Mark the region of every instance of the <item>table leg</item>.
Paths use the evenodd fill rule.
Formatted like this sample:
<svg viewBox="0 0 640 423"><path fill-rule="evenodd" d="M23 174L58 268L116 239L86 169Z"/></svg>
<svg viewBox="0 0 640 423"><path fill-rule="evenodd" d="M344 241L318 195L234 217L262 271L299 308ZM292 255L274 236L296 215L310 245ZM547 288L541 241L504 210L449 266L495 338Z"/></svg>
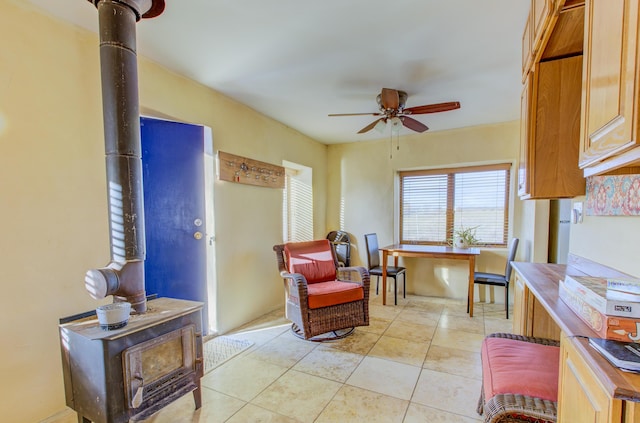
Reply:
<svg viewBox="0 0 640 423"><path fill-rule="evenodd" d="M469 316L473 318L474 295L474 283L475 261L475 256L471 255L469 258L469 273L468 290L469 312Z"/></svg>
<svg viewBox="0 0 640 423"><path fill-rule="evenodd" d="M383 305L386 305L386 294L387 272L387 268L388 252L383 250L382 255L382 288L382 301Z"/></svg>

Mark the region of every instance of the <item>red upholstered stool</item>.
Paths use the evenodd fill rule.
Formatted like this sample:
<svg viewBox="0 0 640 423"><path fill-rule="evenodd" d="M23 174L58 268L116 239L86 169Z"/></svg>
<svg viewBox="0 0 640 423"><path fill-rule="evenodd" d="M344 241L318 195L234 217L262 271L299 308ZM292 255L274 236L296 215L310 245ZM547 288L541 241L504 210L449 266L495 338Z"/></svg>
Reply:
<svg viewBox="0 0 640 423"><path fill-rule="evenodd" d="M557 408L559 365L560 354L558 341L523 336L505 333L495 333L487 336L483 342L481 353L482 359L483 383L477 412L484 415L484 422L489 423L535 422L540 423L557 421Z"/></svg>

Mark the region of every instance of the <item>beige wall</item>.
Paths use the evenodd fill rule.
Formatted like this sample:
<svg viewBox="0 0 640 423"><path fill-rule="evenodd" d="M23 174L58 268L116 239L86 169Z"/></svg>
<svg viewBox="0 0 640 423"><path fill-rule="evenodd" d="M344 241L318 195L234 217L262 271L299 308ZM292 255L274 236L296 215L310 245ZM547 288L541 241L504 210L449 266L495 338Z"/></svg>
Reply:
<svg viewBox="0 0 640 423"><path fill-rule="evenodd" d="M100 303L91 299L84 289L83 281L86 270L104 265L109 261L109 249L97 36L43 15L20 0L0 0L0 196L2 216L0 241L2 280L0 335L3 347L0 351L0 369L3 379L0 389L0 407L3 422L37 422L65 409L57 319L95 308ZM141 104L145 110L154 110L166 116L212 127L214 148L279 165L283 159L313 167L315 236L325 236L327 147L214 92L142 59L139 68ZM221 300L217 315L223 332L282 305L282 283L277 273L272 245L281 241L281 190L216 182L214 187L216 222L218 295Z"/></svg>
<svg viewBox="0 0 640 423"><path fill-rule="evenodd" d="M519 122L488 125L406 136L400 140L400 149L396 151L396 141L390 151L390 139L329 146L329 162L332 170L329 174L327 217L327 230L342 229L354 236L353 263L366 265L366 253L364 243L364 233L377 232L381 246L397 240L394 213L397 194L397 170L503 162L516 163L519 149ZM443 296L457 298L466 298L467 263L455 260L438 260L406 259L403 264L408 268L407 291L423 295ZM503 271L506 251L484 250L479 258L477 268L482 271ZM515 199L513 179L517 173L512 170L512 193L511 210L514 236L518 236L522 225L520 220L522 202ZM496 301L502 301L502 290L496 294Z"/></svg>
<svg viewBox="0 0 640 423"><path fill-rule="evenodd" d="M583 223L571 225L570 248L570 253L577 255L608 266L636 277L640 277L640 260L638 260L638 251L640 228L640 218L628 216L607 217L603 216L584 216ZM585 202L585 197L577 197L573 202L580 201Z"/></svg>

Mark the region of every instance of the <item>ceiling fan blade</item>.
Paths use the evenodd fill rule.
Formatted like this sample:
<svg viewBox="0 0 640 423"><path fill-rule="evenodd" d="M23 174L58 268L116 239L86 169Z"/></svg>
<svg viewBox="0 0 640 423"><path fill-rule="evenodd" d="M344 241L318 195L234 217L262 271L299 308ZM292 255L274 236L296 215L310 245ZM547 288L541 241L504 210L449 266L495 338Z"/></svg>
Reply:
<svg viewBox="0 0 640 423"><path fill-rule="evenodd" d="M414 131L422 133L423 132L429 129L427 126L416 120L407 116L404 116L399 119L401 119L404 126Z"/></svg>
<svg viewBox="0 0 640 423"><path fill-rule="evenodd" d="M331 117L338 116L352 116L365 115L376 116L380 116L381 114L377 112L370 112L368 113L355 113L335 114L329 114L327 115Z"/></svg>
<svg viewBox="0 0 640 423"><path fill-rule="evenodd" d="M414 114L422 114L442 112L447 111L454 110L460 108L460 102L446 102L442 103L428 105L418 106L407 108L403 110L403 113Z"/></svg>
<svg viewBox="0 0 640 423"><path fill-rule="evenodd" d="M381 104L384 109L394 109L392 110L398 109L399 105L399 96L398 91L393 89L383 88L381 94Z"/></svg>
<svg viewBox="0 0 640 423"><path fill-rule="evenodd" d="M387 118L381 118L379 119L374 121L370 124L358 131L358 134L364 133L369 131L375 127L378 122L383 121Z"/></svg>

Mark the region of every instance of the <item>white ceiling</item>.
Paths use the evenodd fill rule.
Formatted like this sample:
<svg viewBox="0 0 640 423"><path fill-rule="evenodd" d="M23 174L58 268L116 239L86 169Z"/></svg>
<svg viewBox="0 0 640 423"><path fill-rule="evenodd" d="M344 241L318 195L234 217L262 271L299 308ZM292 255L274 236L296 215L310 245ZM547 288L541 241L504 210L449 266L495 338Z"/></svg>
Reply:
<svg viewBox="0 0 640 423"><path fill-rule="evenodd" d="M385 137L374 130L362 135L356 132L377 118L372 116L328 117L330 113L377 113L376 97L382 87L404 90L409 94L406 107L450 101L461 101L461 108L453 111L416 116L433 131L519 119L521 80L521 37L531 0L396 0L392 2L379 0L166 0L165 12L157 18L143 20L137 24L138 53L232 98L323 143L351 142ZM94 6L86 0L27 0L52 15L97 33L98 16ZM399 135L414 134L404 127Z"/></svg>

